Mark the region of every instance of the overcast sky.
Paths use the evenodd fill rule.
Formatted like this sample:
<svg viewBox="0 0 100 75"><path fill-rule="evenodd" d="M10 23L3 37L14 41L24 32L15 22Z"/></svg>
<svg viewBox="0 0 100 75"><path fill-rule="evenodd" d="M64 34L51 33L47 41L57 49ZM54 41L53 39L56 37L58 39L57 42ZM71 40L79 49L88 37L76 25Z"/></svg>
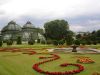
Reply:
<svg viewBox="0 0 100 75"><path fill-rule="evenodd" d="M100 29L100 0L0 0L0 29L1 29L6 25L7 25L8 22L12 20L16 21L17 23L18 24L22 26L27 22L25 21L30 21L35 25L33 26L39 27L43 27L43 26L45 22L57 19L63 19L67 21L68 21L71 31L72 30L76 32L83 31L91 31Z"/></svg>

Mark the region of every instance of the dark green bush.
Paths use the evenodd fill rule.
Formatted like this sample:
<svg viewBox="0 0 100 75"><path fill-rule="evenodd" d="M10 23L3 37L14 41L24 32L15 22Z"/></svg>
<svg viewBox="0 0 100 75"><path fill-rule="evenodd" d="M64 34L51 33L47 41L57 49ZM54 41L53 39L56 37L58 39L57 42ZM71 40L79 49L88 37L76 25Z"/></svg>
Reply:
<svg viewBox="0 0 100 75"><path fill-rule="evenodd" d="M22 44L22 42L21 37L18 37L17 40L17 44Z"/></svg>
<svg viewBox="0 0 100 75"><path fill-rule="evenodd" d="M42 39L41 44L45 44L45 41L43 40Z"/></svg>
<svg viewBox="0 0 100 75"><path fill-rule="evenodd" d="M82 45L86 45L86 41L85 40L81 40L80 42Z"/></svg>
<svg viewBox="0 0 100 75"><path fill-rule="evenodd" d="M62 45L66 42L64 40L60 40L59 43L59 45Z"/></svg>
<svg viewBox="0 0 100 75"><path fill-rule="evenodd" d="M74 43L76 45L80 45L80 40L75 40Z"/></svg>
<svg viewBox="0 0 100 75"><path fill-rule="evenodd" d="M37 43L40 43L40 39L37 39Z"/></svg>
<svg viewBox="0 0 100 75"><path fill-rule="evenodd" d="M13 43L13 41L11 40L7 40L7 45L12 45Z"/></svg>
<svg viewBox="0 0 100 75"><path fill-rule="evenodd" d="M3 43L0 39L0 48L3 44Z"/></svg>
<svg viewBox="0 0 100 75"><path fill-rule="evenodd" d="M59 43L59 41L55 40L53 40L53 44L56 45L60 44Z"/></svg>
<svg viewBox="0 0 100 75"><path fill-rule="evenodd" d="M47 40L47 42L46 40L47 44L53 44L52 40Z"/></svg>
<svg viewBox="0 0 100 75"><path fill-rule="evenodd" d="M29 45L33 45L35 42L35 40L29 40L28 43Z"/></svg>
<svg viewBox="0 0 100 75"><path fill-rule="evenodd" d="M92 42L94 43L92 44L97 45L97 42L95 41Z"/></svg>
<svg viewBox="0 0 100 75"><path fill-rule="evenodd" d="M88 40L86 43L87 45L91 45L92 43L92 42Z"/></svg>

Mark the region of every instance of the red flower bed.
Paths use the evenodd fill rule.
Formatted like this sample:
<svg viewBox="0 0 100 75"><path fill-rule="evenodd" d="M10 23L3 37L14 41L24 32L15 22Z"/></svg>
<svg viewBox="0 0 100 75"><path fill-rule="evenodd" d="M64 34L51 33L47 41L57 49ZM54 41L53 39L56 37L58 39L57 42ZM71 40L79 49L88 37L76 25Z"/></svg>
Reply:
<svg viewBox="0 0 100 75"><path fill-rule="evenodd" d="M51 58L53 57L39 57L39 59L44 59Z"/></svg>
<svg viewBox="0 0 100 75"><path fill-rule="evenodd" d="M65 64L61 64L60 66L62 67L67 67L69 65L69 66L72 65L72 66L75 66L78 67L78 69L72 70L71 71L65 71L65 72L49 72L49 71L44 71L44 70L42 70L41 68L39 68L39 65L46 63L47 62L53 61L59 59L60 57L58 55L52 54L51 55L54 55L52 56L52 59L49 59L49 60L44 60L45 61L39 62L33 65L33 69L35 69L38 72L42 73L42 74L46 74L46 75L73 75L73 74L79 73L84 70L84 67L81 65L80 64L71 64L71 63L65 63ZM46 58L46 57L39 57L41 60L42 58ZM48 57L47 58L48 58ZM50 57L51 58L51 57Z"/></svg>

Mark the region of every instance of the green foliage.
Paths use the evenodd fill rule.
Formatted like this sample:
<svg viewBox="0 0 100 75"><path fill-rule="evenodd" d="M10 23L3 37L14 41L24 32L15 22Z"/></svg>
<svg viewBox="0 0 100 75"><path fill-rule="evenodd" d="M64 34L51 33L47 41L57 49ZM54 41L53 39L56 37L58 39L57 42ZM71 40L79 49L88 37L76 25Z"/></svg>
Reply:
<svg viewBox="0 0 100 75"><path fill-rule="evenodd" d="M86 45L86 41L85 40L81 40L80 42L82 45Z"/></svg>
<svg viewBox="0 0 100 75"><path fill-rule="evenodd" d="M77 33L76 38L81 40L82 42L84 40L88 45L92 44L96 45L94 44L100 43L100 30L96 30L98 31L94 31L90 33L89 32L82 34L84 35L78 34Z"/></svg>
<svg viewBox="0 0 100 75"><path fill-rule="evenodd" d="M7 45L12 45L13 43L13 41L11 40L7 40Z"/></svg>
<svg viewBox="0 0 100 75"><path fill-rule="evenodd" d="M20 36L18 37L17 38L17 44L22 44L22 41Z"/></svg>
<svg viewBox="0 0 100 75"><path fill-rule="evenodd" d="M72 37L67 37L66 40L66 44L68 45L72 45L74 40Z"/></svg>
<svg viewBox="0 0 100 75"><path fill-rule="evenodd" d="M0 48L3 44L3 43L0 39Z"/></svg>
<svg viewBox="0 0 100 75"><path fill-rule="evenodd" d="M52 44L54 42L52 40L48 39L46 40L47 44Z"/></svg>
<svg viewBox="0 0 100 75"><path fill-rule="evenodd" d="M96 45L98 43L95 41L93 41L93 44Z"/></svg>
<svg viewBox="0 0 100 75"><path fill-rule="evenodd" d="M76 37L76 39L79 39L83 36L81 34L77 34Z"/></svg>
<svg viewBox="0 0 100 75"><path fill-rule="evenodd" d="M92 43L93 42L89 40L85 43L88 45L91 45Z"/></svg>
<svg viewBox="0 0 100 75"><path fill-rule="evenodd" d="M35 42L35 40L29 40L28 43L29 45L33 45Z"/></svg>
<svg viewBox="0 0 100 75"><path fill-rule="evenodd" d="M0 35L0 48L3 44L2 37Z"/></svg>
<svg viewBox="0 0 100 75"><path fill-rule="evenodd" d="M59 41L55 40L53 40L53 44L57 46L59 43Z"/></svg>
<svg viewBox="0 0 100 75"><path fill-rule="evenodd" d="M43 40L42 39L41 44L45 44L47 43Z"/></svg>
<svg viewBox="0 0 100 75"><path fill-rule="evenodd" d="M49 38L53 40L60 40L62 39L66 36L67 32L68 28L69 30L68 22L64 20L53 20L55 21L51 21L44 24L45 32L46 39L47 38Z"/></svg>
<svg viewBox="0 0 100 75"><path fill-rule="evenodd" d="M37 43L40 43L40 39L37 39Z"/></svg>
<svg viewBox="0 0 100 75"><path fill-rule="evenodd" d="M80 45L80 40L74 40L74 44L76 45Z"/></svg>
<svg viewBox="0 0 100 75"><path fill-rule="evenodd" d="M60 40L59 43L59 45L63 45L65 42L65 40Z"/></svg>

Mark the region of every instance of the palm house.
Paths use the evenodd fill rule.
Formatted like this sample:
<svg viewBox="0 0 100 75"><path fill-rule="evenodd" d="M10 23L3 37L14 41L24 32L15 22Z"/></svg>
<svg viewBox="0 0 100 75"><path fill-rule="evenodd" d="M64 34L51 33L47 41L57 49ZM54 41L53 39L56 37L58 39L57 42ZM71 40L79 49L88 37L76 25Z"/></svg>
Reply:
<svg viewBox="0 0 100 75"><path fill-rule="evenodd" d="M16 41L19 36L22 38L22 41L28 41L32 36L32 39L37 40L38 39L43 40L40 38L44 37L37 34L40 34L40 31L39 33L37 29L30 21L26 21L28 22L24 25L22 26L24 27L22 27L15 22L14 21L10 21L1 31L1 34L4 41L9 40L10 39L15 41L15 39Z"/></svg>

